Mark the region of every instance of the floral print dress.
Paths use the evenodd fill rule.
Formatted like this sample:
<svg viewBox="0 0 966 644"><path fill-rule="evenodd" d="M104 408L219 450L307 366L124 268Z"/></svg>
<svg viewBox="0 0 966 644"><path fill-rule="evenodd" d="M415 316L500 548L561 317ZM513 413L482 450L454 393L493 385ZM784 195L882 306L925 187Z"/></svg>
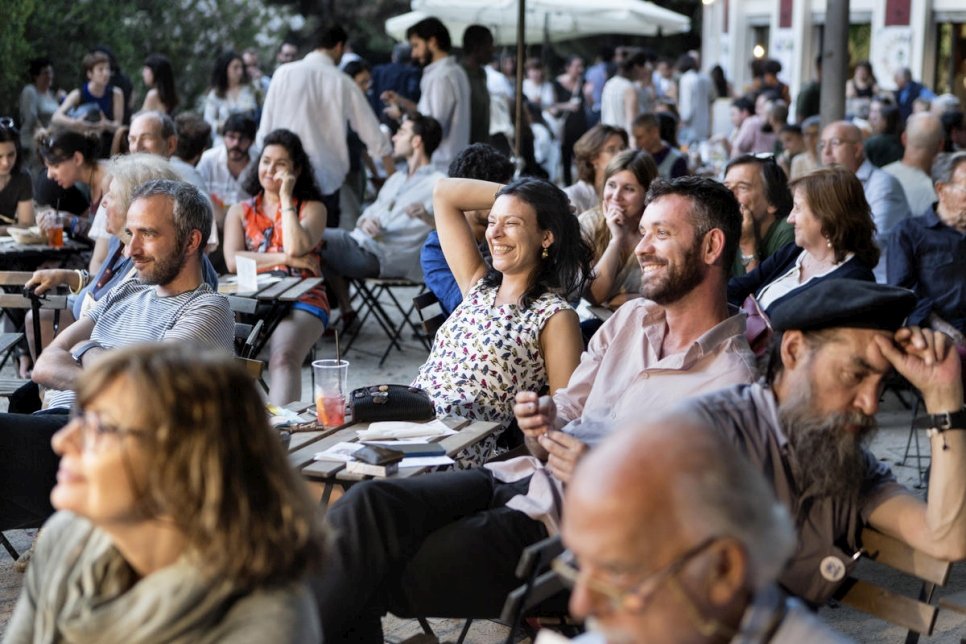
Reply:
<svg viewBox="0 0 966 644"><path fill-rule="evenodd" d="M544 293L526 309L516 304L494 305L498 287L487 287L480 281L471 288L462 302L437 332L430 357L422 366L413 384L426 390L433 399L438 415L452 414L475 420L499 422L504 428L514 420L513 407L516 394L521 391L539 391L547 385L548 378L538 336L548 319L557 312L572 308L557 294ZM476 446L464 452L458 460L461 467L480 465L494 453L498 432Z"/></svg>

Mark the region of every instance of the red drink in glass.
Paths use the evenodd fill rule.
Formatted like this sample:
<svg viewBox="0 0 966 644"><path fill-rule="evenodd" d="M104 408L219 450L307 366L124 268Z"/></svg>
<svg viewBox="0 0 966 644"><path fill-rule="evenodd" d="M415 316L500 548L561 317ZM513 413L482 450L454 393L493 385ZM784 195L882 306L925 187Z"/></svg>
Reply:
<svg viewBox="0 0 966 644"><path fill-rule="evenodd" d="M318 394L315 399L317 411L318 422L326 428L332 428L340 426L345 423L345 400L343 396L335 396Z"/></svg>

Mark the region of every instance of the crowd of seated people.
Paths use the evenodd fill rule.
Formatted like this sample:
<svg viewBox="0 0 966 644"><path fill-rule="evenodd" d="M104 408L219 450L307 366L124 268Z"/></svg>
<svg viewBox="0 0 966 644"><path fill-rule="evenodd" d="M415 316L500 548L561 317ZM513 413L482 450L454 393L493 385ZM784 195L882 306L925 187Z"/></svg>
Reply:
<svg viewBox="0 0 966 644"><path fill-rule="evenodd" d="M554 83L542 80L553 64L529 61L527 95L549 145L562 146L557 176L579 179L567 188L517 172L497 119L513 81L486 63L493 35L476 25L460 64L447 27L431 17L406 32L421 80L375 96L380 115L367 100L369 64L354 55L342 27L326 26L301 61L287 55L271 77L231 50L217 57L202 121L217 147L180 156L173 112L180 107L169 59L157 52L145 58L143 110L134 117L104 53L84 58L88 82L59 105L33 148L59 192L32 187L18 128L0 118L0 213L20 225L52 223L45 207L79 188L84 205L64 223L73 238L98 237L97 211L105 232L87 269L38 270L27 284L40 294L63 285L73 294L58 335L42 311L43 348L30 375L47 408L0 414L0 529L43 528L6 636L12 641L191 641L381 642L381 616L495 618L518 581L514 570L524 548L559 533L567 550L553 567L570 586L569 612L589 629L586 641L763 641L753 627L767 622L772 639L840 641L805 605L820 606L833 597L855 565L861 527L873 527L943 561L966 560L966 446L962 364L966 331L966 152L944 154L943 115L902 113L907 96L886 97L861 63L850 83L852 115L830 124L788 118L789 92L772 60L745 97L735 99L731 159L712 176L700 153L711 95L696 54L681 56L678 74L654 71L651 52L628 48L585 69L580 56L567 56ZM338 310L343 331L356 321L348 280L395 276L426 282L448 315L411 383L428 394L437 414L497 423L497 432L457 456L454 471L358 482L322 513L307 497L267 421L262 396L230 360L234 319L208 257L221 226L224 269L252 260L258 272L325 279L289 308L267 343L269 403L300 401L304 361ZM883 381L895 372L920 393L932 458L927 501L911 495L869 449ZM597 124L615 62L634 74L617 78L627 109L618 126ZM350 188L367 200L356 222L340 213L339 192ZM610 319L581 325L579 300L611 309ZM117 129L130 150L108 161L102 139ZM348 185L365 158L372 189ZM767 343L751 337L751 318L765 320ZM877 168L883 143L889 143L889 168ZM725 78L717 98L733 100Z"/></svg>

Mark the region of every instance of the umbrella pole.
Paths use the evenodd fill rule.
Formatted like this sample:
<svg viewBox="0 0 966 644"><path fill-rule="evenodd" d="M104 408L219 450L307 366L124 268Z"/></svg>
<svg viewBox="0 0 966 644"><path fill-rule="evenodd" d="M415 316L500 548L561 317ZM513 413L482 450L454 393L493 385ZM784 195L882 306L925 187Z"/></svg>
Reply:
<svg viewBox="0 0 966 644"><path fill-rule="evenodd" d="M518 170L522 168L521 143L524 124L523 119L523 97L522 86L524 74L525 42L525 6L526 0L518 0L517 41L516 64L515 111L515 120L516 126L514 151Z"/></svg>

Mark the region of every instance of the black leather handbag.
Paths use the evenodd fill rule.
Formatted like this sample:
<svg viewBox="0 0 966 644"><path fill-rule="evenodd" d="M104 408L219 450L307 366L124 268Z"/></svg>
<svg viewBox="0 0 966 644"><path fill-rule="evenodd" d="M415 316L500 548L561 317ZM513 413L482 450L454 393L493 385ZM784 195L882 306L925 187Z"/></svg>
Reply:
<svg viewBox="0 0 966 644"><path fill-rule="evenodd" d="M349 401L353 422L404 421L420 421L429 420L435 417L435 410L432 400L425 391L417 387L394 384L384 384L364 387L353 390Z"/></svg>

